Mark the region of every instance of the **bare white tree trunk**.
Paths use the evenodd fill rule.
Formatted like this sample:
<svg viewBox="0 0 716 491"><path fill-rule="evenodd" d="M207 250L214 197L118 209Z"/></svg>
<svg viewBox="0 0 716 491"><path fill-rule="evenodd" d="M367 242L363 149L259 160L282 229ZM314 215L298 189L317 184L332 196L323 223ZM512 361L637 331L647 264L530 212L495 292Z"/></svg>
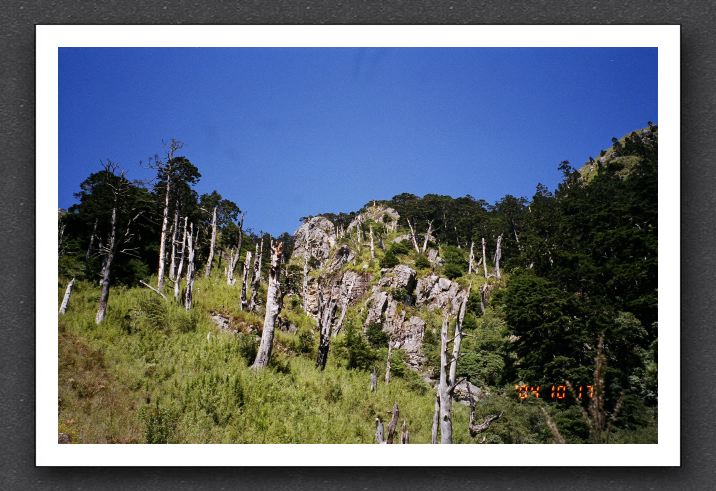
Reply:
<svg viewBox="0 0 716 491"><path fill-rule="evenodd" d="M474 256L474 241L471 241L470 251L469 256L469 263L468 274L470 274L473 272Z"/></svg>
<svg viewBox="0 0 716 491"><path fill-rule="evenodd" d="M336 324L336 327L333 333L334 336L339 333L342 327L343 322L347 311L348 306L351 296L355 281L355 277L352 277L352 281L349 283L348 287L347 292L343 299L340 316Z"/></svg>
<svg viewBox="0 0 716 491"><path fill-rule="evenodd" d="M188 217L185 217L183 227L183 236L181 245L181 249L179 255L180 258L175 275L174 290L174 300L179 303L180 293L180 289L181 279L184 267L185 253L187 241L187 231Z"/></svg>
<svg viewBox="0 0 716 491"><path fill-rule="evenodd" d="M331 332L331 328L336 308L336 302L337 292L334 291L327 301L324 296L320 286L318 292L319 310L318 314L319 332L319 342L316 365L321 371L324 370L327 362L330 346Z"/></svg>
<svg viewBox="0 0 716 491"><path fill-rule="evenodd" d="M421 253L424 255L427 249L428 241L431 236L432 232L432 227L433 221L431 220L429 221L428 222L428 227L424 240Z"/></svg>
<svg viewBox="0 0 716 491"><path fill-rule="evenodd" d="M116 241L117 211L117 203L115 198L115 205L112 210L110 236L105 255L102 271L100 298L96 315L96 324L100 324L104 320L109 296L110 282L110 275L111 265L114 258Z"/></svg>
<svg viewBox="0 0 716 491"><path fill-rule="evenodd" d="M169 276L170 280L176 280L176 241L178 225L178 218L179 220L178 209L175 212L174 220L172 228L172 239L171 256L170 263Z"/></svg>
<svg viewBox="0 0 716 491"><path fill-rule="evenodd" d="M229 263L227 269L227 285L234 285L236 281L234 277L236 266L240 258L242 244L243 238L243 229L244 213L241 213L241 219L239 225L239 235L238 244L235 252L236 253L232 252L229 259Z"/></svg>
<svg viewBox="0 0 716 491"><path fill-rule="evenodd" d="M452 422L451 418L452 402L452 398L450 394L449 369L448 335L449 323L449 315L447 309L443 317L443 322L441 330L440 372L438 388L440 404L440 441L443 445L452 443Z"/></svg>
<svg viewBox="0 0 716 491"><path fill-rule="evenodd" d="M406 420L404 420L402 425L401 436L401 444L409 444L409 431L408 429Z"/></svg>
<svg viewBox="0 0 716 491"><path fill-rule="evenodd" d="M482 260L484 272L484 277L487 278L488 276L487 264L486 247L486 242L484 236L482 239Z"/></svg>
<svg viewBox="0 0 716 491"><path fill-rule="evenodd" d="M370 384L370 388L371 392L376 392L377 390L377 372L375 367L374 367L371 374Z"/></svg>
<svg viewBox="0 0 716 491"><path fill-rule="evenodd" d="M66 290L59 310L59 314L63 315L66 313L69 303L72 290L75 283L75 278L73 277L66 287Z"/></svg>
<svg viewBox="0 0 716 491"><path fill-rule="evenodd" d="M86 254L86 263L88 263L91 255L94 244L94 241L96 236L96 232L98 221L97 217L94 222L93 229Z"/></svg>
<svg viewBox="0 0 716 491"><path fill-rule="evenodd" d="M435 406L432 425L431 438L431 444L438 444L438 430L439 426L440 406L440 394L436 390Z"/></svg>
<svg viewBox="0 0 716 491"><path fill-rule="evenodd" d="M391 365L392 359L391 361L392 353L392 344L389 340L388 344L388 348L386 365L385 382L387 384L389 384L391 376Z"/></svg>
<svg viewBox="0 0 716 491"><path fill-rule="evenodd" d="M379 416L375 418L376 424L376 431L375 433L376 443L380 444L384 444L386 443L384 437L384 427L382 421Z"/></svg>
<svg viewBox="0 0 716 491"><path fill-rule="evenodd" d="M500 268L501 250L502 234L500 234L497 239L496 249L495 256L495 275L497 279L501 278Z"/></svg>
<svg viewBox="0 0 716 491"><path fill-rule="evenodd" d="M165 202L163 212L163 216L160 240L158 275L158 289L163 291L164 285L164 279L166 256L166 246L169 210L170 188L170 182L169 173L167 173L167 179L165 193Z"/></svg>
<svg viewBox="0 0 716 491"><path fill-rule="evenodd" d="M192 309L193 299L193 289L195 269L194 261L195 255L195 240L198 235L198 228L196 237L193 236L193 223L189 225L189 232L187 238L188 258L187 265L186 284L185 307L186 311Z"/></svg>
<svg viewBox="0 0 716 491"><path fill-rule="evenodd" d="M302 296L302 300L304 311L308 313L307 303L308 289L308 265L310 254L309 243L308 238L308 234L306 234L305 237L303 271Z"/></svg>
<svg viewBox="0 0 716 491"><path fill-rule="evenodd" d="M278 241L272 244L271 257L271 264L268 277L268 288L264 321L262 335L256 358L252 368L258 369L264 367L268 364L271 355L274 333L276 319L280 312L281 308L281 295L279 281L280 269L283 250L283 246L282 242Z"/></svg>
<svg viewBox="0 0 716 491"><path fill-rule="evenodd" d="M375 259L374 239L372 226L369 227L370 245L370 249L371 259Z"/></svg>
<svg viewBox="0 0 716 491"><path fill-rule="evenodd" d="M205 277L208 278L211 272L214 255L217 233L217 207L214 207L212 217L212 232L210 242L210 248L205 271Z"/></svg>
<svg viewBox="0 0 716 491"><path fill-rule="evenodd" d="M399 408L397 402L395 402L393 407L392 412L391 420L388 427L386 442L388 444L393 444L396 434L397 427L399 416Z"/></svg>
<svg viewBox="0 0 716 491"><path fill-rule="evenodd" d="M261 246L257 243L256 248L256 256L254 262L253 276L252 283L252 289L251 296L248 308L249 311L255 311L257 307L257 302L258 291L260 286L261 270L261 265L263 242L263 237L260 242Z"/></svg>
<svg viewBox="0 0 716 491"><path fill-rule="evenodd" d="M249 272L251 267L252 251L247 251L246 255L243 269L242 284L240 298L240 308L242 311L247 310L248 305L247 298L247 294L249 279Z"/></svg>
<svg viewBox="0 0 716 491"><path fill-rule="evenodd" d="M414 228L410 220L406 219L410 229L412 242L414 247L416 251L416 253L420 254L420 250L418 245L416 236Z"/></svg>

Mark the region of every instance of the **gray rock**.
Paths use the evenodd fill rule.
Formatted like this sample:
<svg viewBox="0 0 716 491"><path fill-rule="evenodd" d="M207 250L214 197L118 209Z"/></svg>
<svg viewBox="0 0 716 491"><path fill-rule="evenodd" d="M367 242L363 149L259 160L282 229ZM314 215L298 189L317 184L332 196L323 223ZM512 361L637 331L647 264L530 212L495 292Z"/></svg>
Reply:
<svg viewBox="0 0 716 491"><path fill-rule="evenodd" d="M298 228L294 235L295 245L292 255L294 257L303 258L307 238L310 251L312 257L322 262L328 259L331 249L336 243L336 233L334 224L326 218L321 216L317 216L308 220Z"/></svg>
<svg viewBox="0 0 716 491"><path fill-rule="evenodd" d="M478 402L483 398L484 394L482 389L471 383L463 379L456 387L453 394L453 399L459 402L469 405L470 401L470 393L476 402ZM469 387L469 393L468 390L468 385Z"/></svg>
<svg viewBox="0 0 716 491"><path fill-rule="evenodd" d="M351 222L348 226L347 231L349 232L359 225L358 224L371 220L377 223L392 226L398 222L400 216L397 211L392 208L381 205L375 205L373 206L369 206L355 218Z"/></svg>
<svg viewBox="0 0 716 491"><path fill-rule="evenodd" d="M427 360L421 351L425 329L425 321L418 316L412 316L395 329L392 334L392 338L399 343L397 347L406 351L408 365L417 370Z"/></svg>
<svg viewBox="0 0 716 491"><path fill-rule="evenodd" d="M383 288L404 288L408 294L411 294L415 288L416 284L416 271L405 265L398 265L393 268L382 271L382 276L379 282L379 286Z"/></svg>
<svg viewBox="0 0 716 491"><path fill-rule="evenodd" d="M450 307L451 314L456 314L463 299L466 293L465 291L461 290L459 284L448 279L439 277L435 273L424 278L418 279L416 289L416 305L425 305L431 310L441 308Z"/></svg>
<svg viewBox="0 0 716 491"><path fill-rule="evenodd" d="M383 323L384 319L384 313L388 304L388 300L390 299L390 295L376 287L373 291L371 296L368 301L368 312L365 323L366 326L373 323Z"/></svg>
<svg viewBox="0 0 716 491"><path fill-rule="evenodd" d="M433 267L437 267L442 266L443 262L444 263L443 259L439 256L439 253L437 249L431 248L427 250L427 258L430 263Z"/></svg>

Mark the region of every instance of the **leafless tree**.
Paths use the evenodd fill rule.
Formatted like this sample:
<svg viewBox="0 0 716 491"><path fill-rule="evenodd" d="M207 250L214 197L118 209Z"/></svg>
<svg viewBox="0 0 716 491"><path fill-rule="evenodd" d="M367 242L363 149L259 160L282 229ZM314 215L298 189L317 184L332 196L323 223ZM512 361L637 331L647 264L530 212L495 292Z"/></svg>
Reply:
<svg viewBox="0 0 716 491"><path fill-rule="evenodd" d="M248 305L247 296L248 285L250 280L249 276L251 265L252 253L251 251L247 251L243 268L242 284L241 288L240 301L240 308L242 311L247 310Z"/></svg>
<svg viewBox="0 0 716 491"><path fill-rule="evenodd" d="M181 278L183 273L185 258L185 251L187 244L187 231L188 217L184 217L183 230L183 236L181 244L181 249L179 253L180 259L175 273L174 288L174 298L175 302L179 302Z"/></svg>
<svg viewBox="0 0 716 491"><path fill-rule="evenodd" d="M185 310L191 310L193 303L193 290L195 271L195 266L194 262L195 256L195 244L197 243L198 235L198 226L197 228L196 235L193 235L194 230L193 223L189 223L189 232L187 236L187 243L188 255L187 266L186 283L185 306Z"/></svg>
<svg viewBox="0 0 716 491"><path fill-rule="evenodd" d="M266 366L270 359L272 349L276 318L278 317L281 309L281 294L279 281L281 261L283 252L283 246L282 242L278 241L272 244L271 251L271 263L268 276L268 288L264 321L262 335L255 362L254 361L253 368L258 369Z"/></svg>
<svg viewBox="0 0 716 491"><path fill-rule="evenodd" d="M204 275L206 278L210 277L212 267L217 235L217 207L215 206L212 213L212 224L211 226L212 230L210 242L209 256L208 257Z"/></svg>
<svg viewBox="0 0 716 491"><path fill-rule="evenodd" d="M63 315L66 313L69 303L72 290L75 283L75 279L74 276L68 284L59 310L59 315Z"/></svg>
<svg viewBox="0 0 716 491"><path fill-rule="evenodd" d="M414 227L410 220L406 219L407 222L410 229L410 232L412 243L417 254L420 254L420 249L417 242L417 239Z"/></svg>
<svg viewBox="0 0 716 491"><path fill-rule="evenodd" d="M165 162L161 162L157 161L156 166L164 172L166 176L165 193L161 234L160 239L159 261L158 272L158 289L163 291L164 285L164 278L166 258L166 245L169 215L169 208L171 189L173 184L171 177L172 175L171 168L174 162L174 153L183 147L182 143L172 138L167 147L167 157Z"/></svg>

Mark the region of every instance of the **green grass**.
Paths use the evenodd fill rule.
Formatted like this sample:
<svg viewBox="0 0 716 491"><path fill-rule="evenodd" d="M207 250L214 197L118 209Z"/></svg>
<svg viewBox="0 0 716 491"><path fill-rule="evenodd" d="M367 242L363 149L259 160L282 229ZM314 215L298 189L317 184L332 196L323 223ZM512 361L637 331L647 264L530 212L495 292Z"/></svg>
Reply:
<svg viewBox="0 0 716 491"><path fill-rule="evenodd" d="M99 289L87 283L77 283L67 314L60 319L60 398L59 431L69 434L72 442L91 443L121 442L220 443L373 443L376 414L387 422L394 401L400 405L400 422L407 421L413 443L429 443L434 405L433 392L411 377L394 377L388 386L380 381L377 393L369 392L369 372L345 368L335 349L324 372L315 369L314 346L301 353L299 336L311 328L311 320L294 311L286 314L300 328L296 334L278 332L271 366L257 373L248 367L253 360L255 334L221 332L210 320L208 311L221 311L232 316L232 322L256 323L259 317L238 311L239 287L229 287L218 277L196 281L196 308L190 312L144 288L112 287L106 321L98 327L93 323ZM455 443L471 443L467 428L468 408L456 403L453 416Z"/></svg>

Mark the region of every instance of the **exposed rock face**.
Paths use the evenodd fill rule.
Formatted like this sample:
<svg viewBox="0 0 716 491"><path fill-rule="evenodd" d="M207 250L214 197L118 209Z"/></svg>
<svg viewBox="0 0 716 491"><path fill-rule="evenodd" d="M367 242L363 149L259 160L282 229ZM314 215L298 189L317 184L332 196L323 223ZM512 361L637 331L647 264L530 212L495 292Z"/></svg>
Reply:
<svg viewBox="0 0 716 491"><path fill-rule="evenodd" d="M342 245L336 252L331 262L328 267L329 272L335 272L339 270L342 266L354 260L355 255L350 249L347 245Z"/></svg>
<svg viewBox="0 0 716 491"><path fill-rule="evenodd" d="M439 253L437 249L431 248L427 250L427 258L430 263L433 267L437 267L442 266L443 262L444 263L443 259L439 256Z"/></svg>
<svg viewBox="0 0 716 491"><path fill-rule="evenodd" d="M368 207L355 218L351 222L348 226L347 231L349 232L360 224L370 220L384 225L391 230L395 230L400 216L397 211L392 208L381 205L373 205Z"/></svg>
<svg viewBox="0 0 716 491"><path fill-rule="evenodd" d="M326 286L326 290L331 291L330 296L326 301L336 300L338 307L347 302L348 306L353 303L367 292L373 275L365 273L360 273L350 270L334 278L333 282ZM319 309L318 298L317 280L313 278L309 280L307 296L305 300L306 310L313 315L317 315Z"/></svg>
<svg viewBox="0 0 716 491"><path fill-rule="evenodd" d="M404 288L408 294L411 294L416 285L416 271L405 265L398 265L393 268L381 271L381 279L379 282L379 286L383 288Z"/></svg>
<svg viewBox="0 0 716 491"><path fill-rule="evenodd" d="M311 256L320 261L325 261L329 256L331 248L336 244L336 233L334 224L329 220L322 216L318 216L310 219L300 226L294 234L295 244L292 257L303 258L307 240Z"/></svg>
<svg viewBox="0 0 716 491"><path fill-rule="evenodd" d="M410 366L415 369L419 368L426 361L425 356L422 355L421 350L425 328L425 321L416 316L412 316L401 324L397 326L390 326L393 328L390 334L391 338L398 341L396 348L401 348L405 350L408 357L407 361Z"/></svg>
<svg viewBox="0 0 716 491"><path fill-rule="evenodd" d="M467 381L464 380L457 384L453 393L453 398L459 402L464 404L469 405L470 401L470 393L477 403L482 399L484 395L482 389ZM469 387L469 393L468 390L468 385Z"/></svg>
<svg viewBox="0 0 716 491"><path fill-rule="evenodd" d="M432 273L432 275L418 280L416 288L416 305L426 305L431 310L440 308L449 307L452 314L457 314L458 310L466 292L461 290L458 284L446 278L442 278Z"/></svg>

